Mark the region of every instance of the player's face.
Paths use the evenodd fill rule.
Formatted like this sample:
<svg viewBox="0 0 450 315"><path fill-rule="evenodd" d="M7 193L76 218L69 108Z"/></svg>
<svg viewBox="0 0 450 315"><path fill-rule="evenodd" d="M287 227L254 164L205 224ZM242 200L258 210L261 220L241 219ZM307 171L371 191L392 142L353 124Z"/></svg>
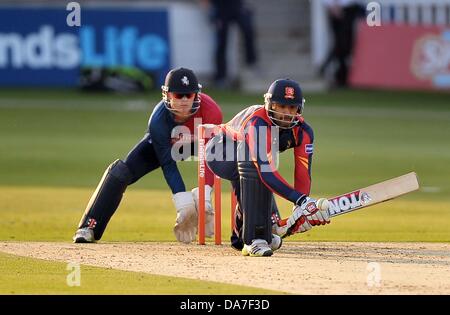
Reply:
<svg viewBox="0 0 450 315"><path fill-rule="evenodd" d="M176 111L176 116L181 118L190 116L193 103L195 97L195 93L186 93L186 94L170 92L168 96L171 100L171 108Z"/></svg>
<svg viewBox="0 0 450 315"><path fill-rule="evenodd" d="M281 127L289 127L297 113L297 106L284 105L276 103L272 103L272 110L274 111L273 115L275 119L277 119Z"/></svg>

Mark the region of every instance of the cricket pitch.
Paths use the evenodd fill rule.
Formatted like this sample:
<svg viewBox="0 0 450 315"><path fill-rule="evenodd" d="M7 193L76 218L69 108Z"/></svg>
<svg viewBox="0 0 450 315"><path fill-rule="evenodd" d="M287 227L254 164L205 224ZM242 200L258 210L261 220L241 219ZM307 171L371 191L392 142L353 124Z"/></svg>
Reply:
<svg viewBox="0 0 450 315"><path fill-rule="evenodd" d="M227 245L218 246L209 244L205 246L170 243L118 243L74 244L59 242L0 242L0 251L21 256L55 261L72 262L88 265L131 271L204 280L275 290L293 294L450 294L450 244L442 243L401 243L327 242L287 242L272 257L266 258L243 257L239 252L233 250Z"/></svg>

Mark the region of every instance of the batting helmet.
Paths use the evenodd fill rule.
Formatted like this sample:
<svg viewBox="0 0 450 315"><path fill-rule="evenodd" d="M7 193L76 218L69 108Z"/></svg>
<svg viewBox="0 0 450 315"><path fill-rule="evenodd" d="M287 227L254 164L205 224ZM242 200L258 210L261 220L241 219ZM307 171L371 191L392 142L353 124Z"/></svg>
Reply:
<svg viewBox="0 0 450 315"><path fill-rule="evenodd" d="M304 106L305 100L302 93L301 89L298 83L292 80L288 79L278 79L271 84L268 90L264 95L265 103L265 108L270 119L274 124L282 128L293 128L299 122ZM274 103L284 105L293 106L297 108L297 113L293 115L282 113L285 116L291 116L291 120L289 126L285 126L286 121L278 119L274 117L274 113L279 113L271 108Z"/></svg>

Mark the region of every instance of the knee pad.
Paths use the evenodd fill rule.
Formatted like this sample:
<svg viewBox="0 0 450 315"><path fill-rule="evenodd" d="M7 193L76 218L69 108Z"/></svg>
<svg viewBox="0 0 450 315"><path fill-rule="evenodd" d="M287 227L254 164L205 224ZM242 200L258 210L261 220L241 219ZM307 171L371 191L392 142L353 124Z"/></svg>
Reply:
<svg viewBox="0 0 450 315"><path fill-rule="evenodd" d="M133 175L126 164L121 160L118 159L112 163L111 164L108 168L108 172L110 175L115 177L116 179L125 184L128 185L132 182L133 178Z"/></svg>

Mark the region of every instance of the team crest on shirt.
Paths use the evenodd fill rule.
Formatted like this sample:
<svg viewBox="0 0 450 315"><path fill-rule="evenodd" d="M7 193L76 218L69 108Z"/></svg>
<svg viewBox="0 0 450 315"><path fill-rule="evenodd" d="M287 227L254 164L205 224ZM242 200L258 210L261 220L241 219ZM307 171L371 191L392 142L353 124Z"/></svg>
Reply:
<svg viewBox="0 0 450 315"><path fill-rule="evenodd" d="M186 86L190 85L189 84L189 81L187 77L188 76L183 76L181 79L182 84Z"/></svg>
<svg viewBox="0 0 450 315"><path fill-rule="evenodd" d="M293 99L295 98L294 93L295 95L295 91L293 87L285 87L285 96L283 96L287 99Z"/></svg>
<svg viewBox="0 0 450 315"><path fill-rule="evenodd" d="M314 150L314 148L313 144L306 144L305 147L305 153L310 154L312 154Z"/></svg>

